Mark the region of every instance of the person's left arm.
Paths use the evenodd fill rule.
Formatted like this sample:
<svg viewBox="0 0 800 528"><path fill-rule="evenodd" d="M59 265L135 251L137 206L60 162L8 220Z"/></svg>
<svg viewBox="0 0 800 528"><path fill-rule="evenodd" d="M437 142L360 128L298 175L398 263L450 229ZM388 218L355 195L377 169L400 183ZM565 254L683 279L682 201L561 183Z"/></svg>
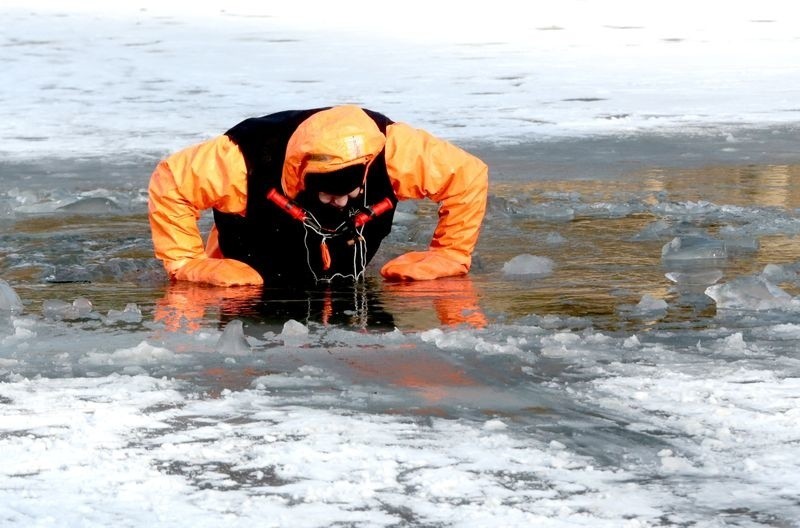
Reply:
<svg viewBox="0 0 800 528"><path fill-rule="evenodd" d="M488 167L483 161L450 143L425 132L402 123L394 123L387 128L386 156L387 170L395 192L399 199L411 199L430 198L440 204L438 223L427 251L416 251L404 254L386 263L380 271L386 279L403 280L422 280L467 274L471 266L472 254L477 242L486 207L488 188Z"/></svg>

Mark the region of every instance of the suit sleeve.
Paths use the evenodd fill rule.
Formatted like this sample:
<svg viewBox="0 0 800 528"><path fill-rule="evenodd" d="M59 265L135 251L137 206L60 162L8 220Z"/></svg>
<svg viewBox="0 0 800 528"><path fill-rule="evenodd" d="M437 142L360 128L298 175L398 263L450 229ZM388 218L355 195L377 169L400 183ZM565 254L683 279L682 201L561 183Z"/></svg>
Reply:
<svg viewBox="0 0 800 528"><path fill-rule="evenodd" d="M383 276L390 279L407 280L420 280L466 274L470 269L473 251L477 242L486 207L488 188L488 167L483 161L446 141L437 138L426 132L401 123L395 123L387 129L386 159L388 172L395 192L399 199L414 199L429 198L439 203L439 218L428 251L408 253L390 261L380 270Z"/></svg>
<svg viewBox="0 0 800 528"><path fill-rule="evenodd" d="M154 247L156 257L163 261L166 271L172 279L223 285L260 284L264 282L257 272L244 263L231 259L211 258L204 245L197 223L203 211L212 207L229 213L242 213L246 207L246 169L244 160L237 146L226 136L220 136L175 153L159 163L150 180L148 209Z"/></svg>

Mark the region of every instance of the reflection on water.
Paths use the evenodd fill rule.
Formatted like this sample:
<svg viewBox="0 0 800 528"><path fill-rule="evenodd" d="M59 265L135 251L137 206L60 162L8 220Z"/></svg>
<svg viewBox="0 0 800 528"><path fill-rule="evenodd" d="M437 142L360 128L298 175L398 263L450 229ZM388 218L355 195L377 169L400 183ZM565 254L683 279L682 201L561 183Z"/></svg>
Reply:
<svg viewBox="0 0 800 528"><path fill-rule="evenodd" d="M672 269L662 259L662 247L678 234L699 232L722 239L729 248L728 258L721 261L698 260L692 264L705 270L710 265L720 270L722 282L736 276L760 272L767 264L793 263L800 258L794 211L800 204L800 190L795 183L800 175L799 166L750 166L673 170L655 169L616 180L576 180L494 184L492 194L505 200L506 210L492 209L479 245L479 268L473 275L484 310L511 319L531 314L551 314L590 317L597 326L614 328L624 323L620 308L638 303L645 294L668 301L672 307L664 323L688 320L714 314L713 303L701 293L707 285L679 289L664 275ZM525 253L548 257L556 263L553 273L547 277L509 278L498 271L512 256ZM655 236L641 236L656 221L665 225ZM569 220L551 211L558 207L574 211ZM546 202L551 209L544 215L535 206Z"/></svg>
<svg viewBox="0 0 800 528"><path fill-rule="evenodd" d="M665 191L669 193L673 200L710 201L717 203L749 207L755 206L794 209L800 206L800 190L792 183L797 180L800 167L793 165L754 166L712 167L700 169L687 169L679 171L651 170L642 175L647 190L651 192Z"/></svg>
<svg viewBox="0 0 800 528"><path fill-rule="evenodd" d="M508 322L532 315L552 315L588 318L599 328L614 329L653 323L633 309L645 295L667 301L669 308L659 324L706 324L715 306L702 292L710 283L759 272L768 264L794 263L800 258L796 210L800 205L800 189L794 184L800 174L800 165L717 167L673 170L652 169L613 180L550 180L492 184L490 206L470 277L411 284L371 280L355 290L288 291L268 288L254 300L237 304L231 295L201 287L199 297L169 288L160 265L153 257L144 205L129 199L127 206L100 214L80 214L58 207L36 214L14 211L15 197L5 196L0 206L15 213L3 222L4 237L0 243L0 276L13 284L29 311L37 312L45 299L90 298L99 311L121 308L135 301L144 312L168 305L182 294L187 305L202 306L203 318L224 322L240 315L254 322L286 319L358 327L396 327L409 330L463 324L480 327L497 320ZM706 236L725 245L726 257L717 261L699 260L687 263L715 274L693 275L662 259L662 248L676 236ZM387 259L426 240L436 217L435 205L423 201L419 206L420 225L398 225L372 264L372 274ZM503 265L521 253L547 257L555 263L552 273L544 276L511 276L503 273ZM781 285L794 295L797 284Z"/></svg>
<svg viewBox="0 0 800 528"><path fill-rule="evenodd" d="M198 331L210 317L217 320L221 328L233 320L242 320L251 335L258 337L268 332L280 333L288 320L298 321L306 325L312 323L360 329L392 330L394 326L392 315L384 310L379 299L374 279L369 278L364 283L303 287L249 286L230 288L183 282L169 284L163 296L157 300L154 318L174 331Z"/></svg>
<svg viewBox="0 0 800 528"><path fill-rule="evenodd" d="M674 201L710 201L720 205L725 204L744 206L784 207L791 210L800 206L800 191L794 183L800 173L800 165L748 165L744 166L719 166L678 169L652 168L639 172L629 174L619 179L574 179L533 181L524 183L518 181L494 183L492 190L501 196L574 192L600 201L611 202L634 196L657 198L658 193L665 192L669 194L668 199ZM535 180L535 175L529 175L529 179Z"/></svg>

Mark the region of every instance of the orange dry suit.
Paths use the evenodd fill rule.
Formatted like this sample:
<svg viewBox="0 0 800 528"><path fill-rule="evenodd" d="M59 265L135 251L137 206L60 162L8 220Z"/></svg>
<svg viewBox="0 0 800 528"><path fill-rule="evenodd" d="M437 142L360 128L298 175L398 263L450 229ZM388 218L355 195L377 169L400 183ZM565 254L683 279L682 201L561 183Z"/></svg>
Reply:
<svg viewBox="0 0 800 528"><path fill-rule="evenodd" d="M272 189L280 189L287 143L300 124L317 110L282 112L245 121L225 132L243 153L248 169L247 193L248 199L245 216L213 210L221 252L227 257L243 261L274 282L298 283L329 280L335 277L358 277L377 251L381 241L391 230L394 205L397 201L388 176L382 151L375 157L353 166L353 175L359 178L349 187L338 192L345 195L363 182L364 194L350 201L344 210L320 203L316 192L301 190L294 195L297 207L303 207L330 228L345 223L365 207L390 199L389 211L373 218L360 229L340 234L313 231L266 197ZM383 135L390 121L380 114L365 111ZM322 175L330 178L343 176L342 172ZM359 145L354 144L355 154L363 156L367 153L358 152Z"/></svg>
<svg viewBox="0 0 800 528"><path fill-rule="evenodd" d="M429 250L406 253L384 264L380 274L389 279L426 279L467 274L485 210L489 171L482 161L445 141L371 111L348 105L321 109L282 112L243 121L221 136L171 155L160 163L151 177L149 211L156 256L163 260L171 279L228 285L314 278L321 279L362 271L391 227L391 212L374 218L353 236L326 238L327 251L331 256L326 269L319 233L312 232L264 197L273 188L283 196L313 208L316 201L307 187L307 175L338 178L344 169L364 168L363 195L350 201L364 209L387 197L391 200L429 198L440 203L439 220ZM205 248L197 224L202 210L213 208L215 224Z"/></svg>

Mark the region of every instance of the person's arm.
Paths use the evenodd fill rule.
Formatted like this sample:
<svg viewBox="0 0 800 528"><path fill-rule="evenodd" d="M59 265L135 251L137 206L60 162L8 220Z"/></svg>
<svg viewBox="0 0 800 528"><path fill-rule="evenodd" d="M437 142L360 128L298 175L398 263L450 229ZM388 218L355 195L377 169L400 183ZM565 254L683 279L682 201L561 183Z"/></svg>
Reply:
<svg viewBox="0 0 800 528"><path fill-rule="evenodd" d="M428 250L406 253L386 263L380 272L386 279L403 280L422 280L466 274L470 270L472 253L477 242L482 221L485 213L488 189L488 168L483 161L446 141L437 138L426 132L401 123L389 125L387 132L386 159L389 176L398 199L411 199L430 198L440 204L438 223Z"/></svg>
<svg viewBox="0 0 800 528"><path fill-rule="evenodd" d="M255 270L243 262L232 259L211 258L205 250L197 222L202 211L214 207L224 212L241 213L246 209L246 169L244 160L237 146L226 136L221 136L188 148L174 154L159 163L151 178L149 188L149 216L156 257L162 260L170 278L225 286L263 284L263 279Z"/></svg>

